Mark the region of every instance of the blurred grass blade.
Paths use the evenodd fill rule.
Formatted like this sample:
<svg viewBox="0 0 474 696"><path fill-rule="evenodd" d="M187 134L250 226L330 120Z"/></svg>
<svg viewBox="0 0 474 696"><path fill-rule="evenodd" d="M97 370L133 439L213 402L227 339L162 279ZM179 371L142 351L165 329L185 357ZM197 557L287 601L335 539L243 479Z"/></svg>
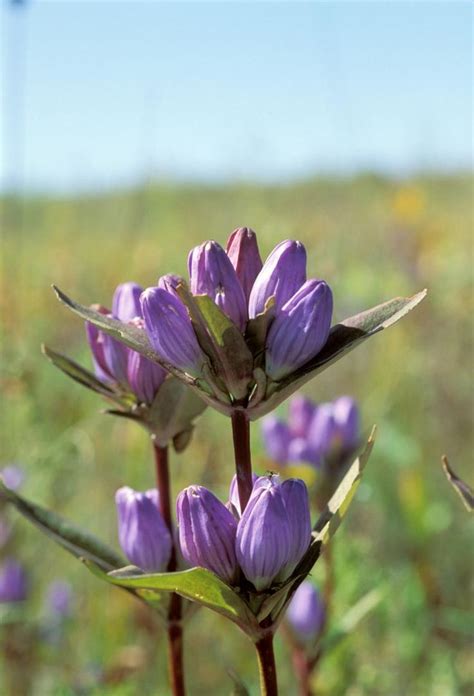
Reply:
<svg viewBox="0 0 474 696"><path fill-rule="evenodd" d="M472 513L474 510L474 492L471 487L456 475L450 466L446 454L442 458L442 466L448 480L462 501L467 510Z"/></svg>
<svg viewBox="0 0 474 696"><path fill-rule="evenodd" d="M376 588L365 595L353 606L349 610L344 616L323 638L320 645L321 650L325 652L335 647L355 629L361 620L367 616L384 598L384 593L382 589Z"/></svg>
<svg viewBox="0 0 474 696"><path fill-rule="evenodd" d="M402 318L426 297L428 291L424 290L411 297L407 298L396 298L353 316L332 327L327 341L324 347L316 357L287 378L272 387L274 391L268 395L264 402L251 410L249 415L253 420L267 413L275 408L303 385L370 337L389 327Z"/></svg>
<svg viewBox="0 0 474 696"><path fill-rule="evenodd" d="M51 349L43 343L41 347L42 352L50 362L64 373L82 385L121 405L126 405L127 401L105 383L98 379L94 374L66 356Z"/></svg>
<svg viewBox="0 0 474 696"><path fill-rule="evenodd" d="M141 589L174 592L189 600L196 602L225 616L245 630L252 626L257 627L255 618L246 603L240 598L238 594L213 573L206 569L197 567L184 571L169 573L148 574L136 573L136 569L130 568L123 568L109 574L105 573L92 562L85 560L87 567L96 575L109 583L135 590Z"/></svg>
<svg viewBox="0 0 474 696"><path fill-rule="evenodd" d="M233 684L232 692L230 692L230 696L250 696L250 693L247 688L240 676L232 668L228 668L226 671Z"/></svg>
<svg viewBox="0 0 474 696"><path fill-rule="evenodd" d="M76 557L85 557L92 560L103 569L108 571L123 566L124 562L123 558L112 549L94 536L79 528L55 513L27 500L10 489L6 487L0 477L0 497L15 507L21 515L31 522L43 532Z"/></svg>

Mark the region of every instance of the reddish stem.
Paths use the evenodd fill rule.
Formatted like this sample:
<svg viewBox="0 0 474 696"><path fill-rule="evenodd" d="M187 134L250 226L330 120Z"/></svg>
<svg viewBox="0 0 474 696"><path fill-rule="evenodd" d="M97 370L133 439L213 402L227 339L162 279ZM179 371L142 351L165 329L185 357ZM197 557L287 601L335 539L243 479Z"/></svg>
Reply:
<svg viewBox="0 0 474 696"><path fill-rule="evenodd" d="M250 425L244 410L234 410L231 418L232 424L235 464L240 505L242 514L251 495L253 485L252 476L252 470L250 444Z"/></svg>
<svg viewBox="0 0 474 696"><path fill-rule="evenodd" d="M273 646L273 635L269 633L255 644L258 658L260 680L261 696L278 696L278 692L276 668Z"/></svg>

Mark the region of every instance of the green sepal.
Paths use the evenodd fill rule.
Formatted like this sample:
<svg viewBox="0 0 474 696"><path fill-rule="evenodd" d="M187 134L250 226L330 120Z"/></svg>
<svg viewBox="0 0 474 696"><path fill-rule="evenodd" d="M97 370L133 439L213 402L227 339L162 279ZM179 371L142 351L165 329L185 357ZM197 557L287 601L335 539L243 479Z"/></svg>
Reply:
<svg viewBox="0 0 474 696"><path fill-rule="evenodd" d="M20 514L36 526L44 533L51 538L77 558L84 557L92 561L105 571L109 571L125 565L123 557L93 535L86 531L76 526L56 513L30 501L5 486L0 476L0 497L15 507Z"/></svg>
<svg viewBox="0 0 474 696"><path fill-rule="evenodd" d="M157 443L161 446L165 446L172 440L176 439L175 447L177 451L182 451L189 442L194 421L206 409L206 404L202 399L177 377L169 375L161 385L151 406L146 412L146 422L149 429L156 437ZM186 437L178 437L186 432Z"/></svg>

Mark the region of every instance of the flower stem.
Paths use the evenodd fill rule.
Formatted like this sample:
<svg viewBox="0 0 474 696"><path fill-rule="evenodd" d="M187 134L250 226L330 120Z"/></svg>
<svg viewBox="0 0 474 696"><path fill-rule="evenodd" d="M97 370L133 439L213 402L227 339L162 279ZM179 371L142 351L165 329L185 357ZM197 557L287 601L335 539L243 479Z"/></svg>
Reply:
<svg viewBox="0 0 474 696"><path fill-rule="evenodd" d="M273 635L268 633L255 644L257 653L259 667L260 681L261 696L278 696L278 691L276 669L273 647Z"/></svg>
<svg viewBox="0 0 474 696"><path fill-rule="evenodd" d="M170 596L167 627L168 635L168 666L172 692L173 696L185 696L185 690L183 660L182 609L181 597L173 592ZM159 494L159 503L161 514L174 540L174 534L171 507L171 500L168 458L168 447L161 447L153 442L157 486ZM171 572L176 571L177 565L176 548L173 542L170 560L166 571Z"/></svg>
<svg viewBox="0 0 474 696"><path fill-rule="evenodd" d="M251 494L253 485L252 476L252 470L250 446L250 424L244 411L240 410L234 410L232 414L232 425L236 472L240 506L243 513Z"/></svg>

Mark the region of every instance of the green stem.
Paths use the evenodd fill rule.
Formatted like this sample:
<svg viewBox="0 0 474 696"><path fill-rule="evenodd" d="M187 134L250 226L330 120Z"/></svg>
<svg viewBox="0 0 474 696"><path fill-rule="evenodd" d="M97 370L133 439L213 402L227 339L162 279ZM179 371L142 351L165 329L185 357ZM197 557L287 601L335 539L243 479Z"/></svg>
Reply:
<svg viewBox="0 0 474 696"><path fill-rule="evenodd" d="M269 632L255 644L257 653L259 669L261 696L278 696L278 691L276 669L273 647L273 635Z"/></svg>
<svg viewBox="0 0 474 696"><path fill-rule="evenodd" d="M231 417L232 424L235 464L240 505L242 514L251 495L253 485L252 476L252 470L250 444L250 425L247 416L243 410L234 410Z"/></svg>
<svg viewBox="0 0 474 696"><path fill-rule="evenodd" d="M173 696L185 696L185 691L183 659L182 610L182 601L180 596L173 593L170 597L167 626L168 638L168 666L172 692ZM158 490L160 511L173 539L174 533L171 509L171 496L168 457L168 448L159 446L153 442L157 486ZM175 544L173 542L170 560L166 571L171 572L177 570L177 561Z"/></svg>

